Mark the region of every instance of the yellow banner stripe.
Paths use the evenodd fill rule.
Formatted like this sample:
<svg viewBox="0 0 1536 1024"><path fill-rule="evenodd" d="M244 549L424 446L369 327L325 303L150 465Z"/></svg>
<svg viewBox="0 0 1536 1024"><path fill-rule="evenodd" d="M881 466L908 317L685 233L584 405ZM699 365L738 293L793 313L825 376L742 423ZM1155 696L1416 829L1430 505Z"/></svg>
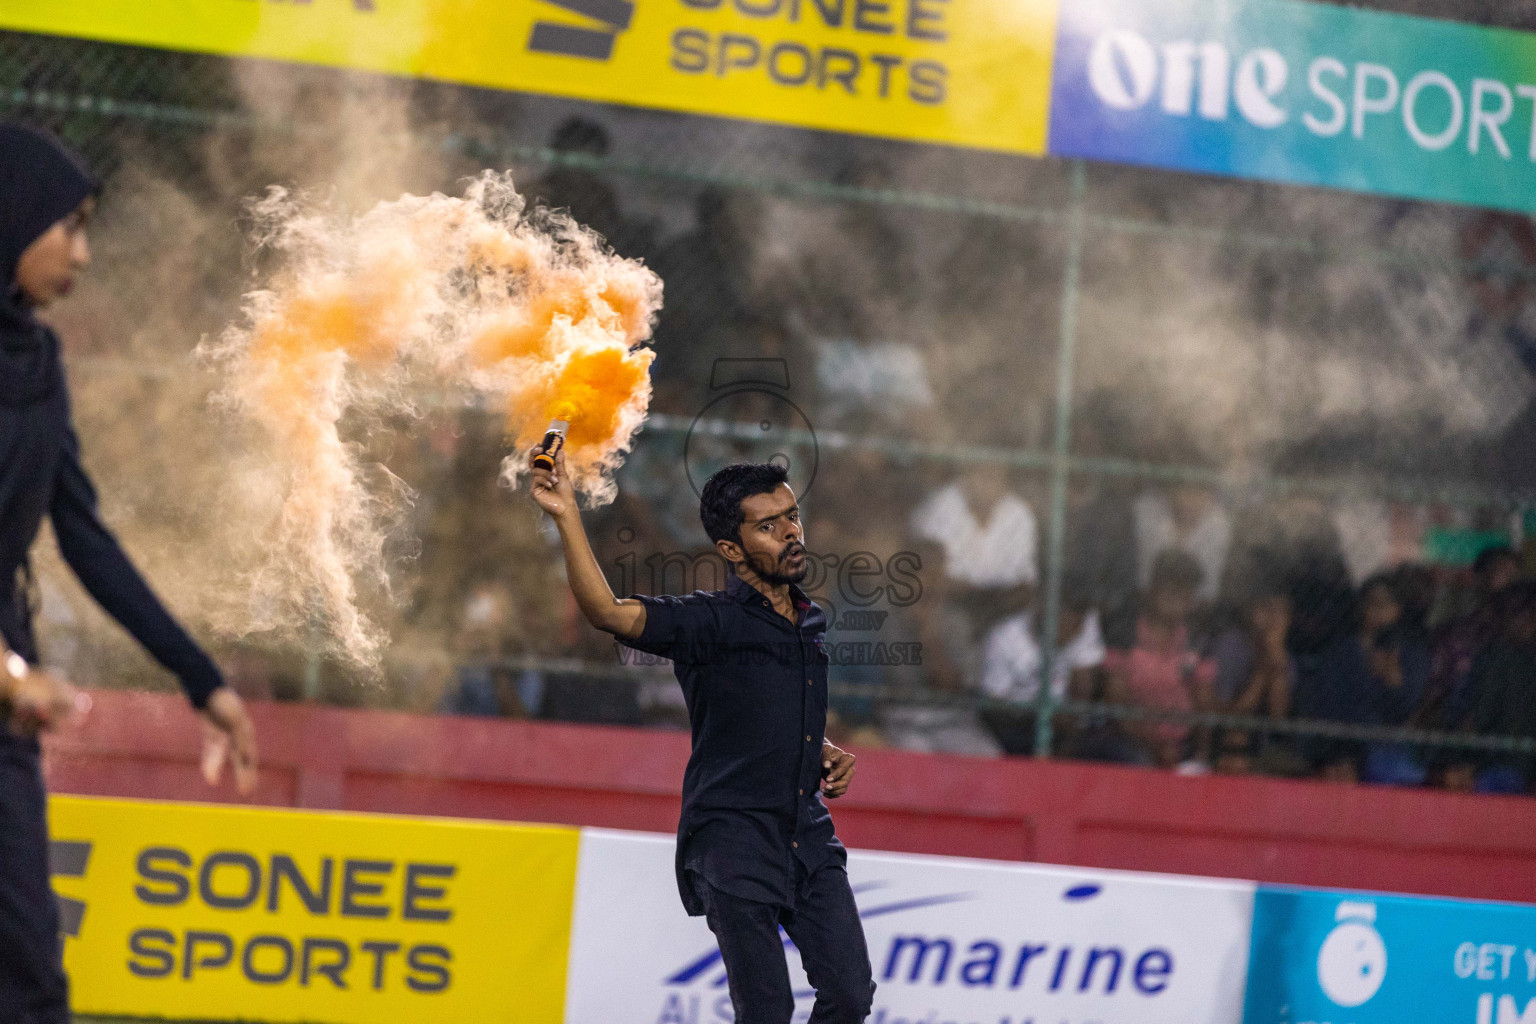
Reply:
<svg viewBox="0 0 1536 1024"><path fill-rule="evenodd" d="M311 0L307 3L252 0L9 0L0 9L0 28L217 54L275 59L780 124L1034 154L1044 153L1058 0Z"/></svg>
<svg viewBox="0 0 1536 1024"><path fill-rule="evenodd" d="M440 1020L561 1024L579 842L578 829L337 813L287 811L57 796L50 803L52 837L67 866L54 885L69 906L66 962L77 1012L181 1018L372 1024Z"/></svg>

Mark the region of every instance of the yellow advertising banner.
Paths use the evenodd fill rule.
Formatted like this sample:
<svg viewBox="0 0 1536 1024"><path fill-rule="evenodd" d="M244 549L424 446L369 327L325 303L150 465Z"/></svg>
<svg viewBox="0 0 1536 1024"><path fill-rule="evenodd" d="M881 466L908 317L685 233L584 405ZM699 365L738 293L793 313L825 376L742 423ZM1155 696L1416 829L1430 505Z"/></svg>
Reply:
<svg viewBox="0 0 1536 1024"><path fill-rule="evenodd" d="M0 5L0 28L229 55L286 60L764 122L1033 154L1044 153L1059 0L66 0L5 0Z"/></svg>
<svg viewBox="0 0 1536 1024"><path fill-rule="evenodd" d="M55 796L50 804L54 882L59 894L74 1008L81 1013L343 1024L455 1021L560 1024L563 1008L579 839L577 829Z"/></svg>

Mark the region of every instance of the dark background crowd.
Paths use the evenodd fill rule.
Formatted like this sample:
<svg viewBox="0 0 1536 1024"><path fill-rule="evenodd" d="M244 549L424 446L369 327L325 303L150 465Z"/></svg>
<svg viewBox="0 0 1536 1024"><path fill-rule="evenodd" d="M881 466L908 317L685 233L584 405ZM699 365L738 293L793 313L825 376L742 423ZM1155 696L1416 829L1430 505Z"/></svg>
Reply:
<svg viewBox="0 0 1536 1024"><path fill-rule="evenodd" d="M1378 496L1347 488L1244 485L1215 475L1199 440L1177 430L1146 431L1126 397L1106 387L1079 400L1074 427L1075 468L1065 498L1060 607L1049 690L1052 703L1071 702L1055 719L1053 753L1196 772L1258 773L1512 793L1530 786L1530 756L1388 739L1340 738L1264 728L1265 722L1312 723L1536 739L1536 584L1524 579L1523 522L1512 510ZM619 591L672 592L719 586L724 567L708 555L685 465L778 456L817 467L806 502L809 543L820 559L807 585L833 611L834 729L847 743L988 756L1033 754L1044 652L1042 587L1050 497L1044 473L1000 459L963 462L865 450L702 438L696 424L687 436L646 437L620 477L620 501L594 516L602 556ZM991 443L1039 444L1040 430L1020 421L1046 368L981 338L972 354L946 336L937 347L889 342L870 308L917 306L918 274L902 275L903 238L879 209L855 208L838 215L839 241L883 256L868 267L817 268L815 251L784 276L755 271L763 212L755 199L707 188L697 195L694 228L657 245L655 227L623 218L616 191L596 172L568 168L544 176L531 191L648 257L667 283L667 303L657 335L657 410L682 422L699 417L912 437L953 437L961 409L992 428ZM492 665L462 668L440 703L443 710L681 726L680 707L664 678L638 678L633 665L602 675ZM1476 298L1473 331L1495 317L1522 362L1530 349L1517 323L1525 288L1474 269L1466 285ZM1327 472L1353 442L1363 457L1401 443L1339 434L1294 441L1272 454L1275 464L1296 474ZM1536 237L1525 220L1490 216L1468 219L1457 242L1472 257L1496 237L1536 262ZM516 596L489 583L465 604L465 629L489 649ZM752 358L770 367L731 407L714 396L720 362ZM609 144L599 125L575 120L558 130L552 144L603 157ZM1094 458L1184 467L1183 479L1160 481L1094 471ZM565 610L568 649L588 665L616 659ZM1514 430L1476 456L1502 474L1523 447ZM839 180L879 187L890 178L877 163L858 162ZM996 295L966 296L967 309L995 318ZM1179 714L1259 719L1241 728ZM1153 712L1141 718L1083 707L1094 704ZM977 374L950 375L950 362L979 363ZM838 573L854 557L867 584ZM915 586L890 589L904 569ZM1030 316L1025 302L1001 315Z"/></svg>
<svg viewBox="0 0 1536 1024"><path fill-rule="evenodd" d="M803 501L813 568L805 587L829 609L835 742L983 756L1034 754L1042 705L1051 705L1051 754L1168 768L1525 793L1534 765L1518 744L1457 745L1456 736L1536 738L1536 520L1527 521L1536 463L1536 233L1529 218L1329 192L928 148L294 68L266 77L259 65L0 32L0 79L19 115L50 125L92 156L107 177L93 276L61 312L86 459L109 501L105 514L248 697L667 728L686 725L668 666L638 663L578 619L552 537L527 499L496 483L505 443L497 410L419 402L411 416L354 427L352 439L415 493L392 552L399 582L390 604L369 610L393 638L380 670L363 673L331 657L320 634L240 632L241 521L214 502L244 442L236 430L208 429L213 380L187 353L232 318L251 275L239 203L274 182L331 190L360 207L403 191L449 190L484 166L511 167L531 201L564 209L664 278L651 419L619 474L617 501L588 515L599 558L618 592L680 592L724 583L698 521L696 483L725 461L784 459ZM42 545L34 584L46 657L93 685L166 685L81 598ZM1089 227L1073 275L1061 211L1081 203ZM1062 351L1071 352L1066 445L1057 451ZM132 100L137 106L54 102L76 94ZM148 237L164 256L137 260ZM1044 636L1053 591L1058 628Z"/></svg>

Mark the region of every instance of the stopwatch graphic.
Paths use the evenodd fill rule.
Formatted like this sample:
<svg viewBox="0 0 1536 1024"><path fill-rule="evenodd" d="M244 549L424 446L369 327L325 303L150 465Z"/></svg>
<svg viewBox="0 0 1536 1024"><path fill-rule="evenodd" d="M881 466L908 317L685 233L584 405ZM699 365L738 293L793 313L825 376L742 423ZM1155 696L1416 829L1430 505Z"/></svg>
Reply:
<svg viewBox="0 0 1536 1024"><path fill-rule="evenodd" d="M1374 904L1346 901L1340 903L1335 914L1337 925L1324 940L1318 958L1318 981L1325 995L1339 1007L1356 1007L1362 1005L1375 996L1384 981L1387 968L1387 951L1381 936L1375 927L1376 909Z"/></svg>
<svg viewBox="0 0 1536 1024"><path fill-rule="evenodd" d="M789 369L784 359L720 358L712 366L711 390L717 393L695 418L684 443L684 468L696 494L712 473L732 462L776 462L788 471L790 486L802 501L814 481L819 460L814 430L804 412L789 399Z"/></svg>

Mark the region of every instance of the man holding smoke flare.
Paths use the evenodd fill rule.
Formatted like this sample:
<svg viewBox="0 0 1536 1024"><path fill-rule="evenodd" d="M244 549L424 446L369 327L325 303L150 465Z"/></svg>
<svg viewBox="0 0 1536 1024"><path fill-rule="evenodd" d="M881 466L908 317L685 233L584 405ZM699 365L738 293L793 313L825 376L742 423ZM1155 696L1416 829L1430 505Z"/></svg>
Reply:
<svg viewBox="0 0 1536 1024"><path fill-rule="evenodd" d="M781 465L730 465L712 476L703 488L700 515L706 532L733 570L725 590L681 596L615 598L589 545L562 451L548 464L542 445L529 452L533 499L552 517L560 533L572 590L583 613L593 625L635 649L670 659L687 701L694 744L684 778L676 863L677 884L689 915L704 915L719 944L737 1024L790 1024L795 1008L780 926L797 946L816 997L809 1024L861 1024L869 1014L875 989L866 943L846 872L846 856L822 797L835 798L847 792L855 758L825 741L828 658L824 644L826 616L796 585L809 571L800 511Z"/></svg>
<svg viewBox="0 0 1536 1024"><path fill-rule="evenodd" d="M74 156L45 132L0 122L0 334L0 1020L10 1024L68 1024L70 1019L56 904L49 878L45 800L36 736L86 703L82 695L56 674L38 668L27 589L29 550L44 516L50 517L63 557L95 599L177 677L207 724L203 771L212 784L229 758L241 793L253 790L256 768L255 732L239 697L224 685L218 669L161 605L98 516L95 492L81 465L57 338L33 313L72 291L76 275L90 263L86 229L99 185Z"/></svg>

